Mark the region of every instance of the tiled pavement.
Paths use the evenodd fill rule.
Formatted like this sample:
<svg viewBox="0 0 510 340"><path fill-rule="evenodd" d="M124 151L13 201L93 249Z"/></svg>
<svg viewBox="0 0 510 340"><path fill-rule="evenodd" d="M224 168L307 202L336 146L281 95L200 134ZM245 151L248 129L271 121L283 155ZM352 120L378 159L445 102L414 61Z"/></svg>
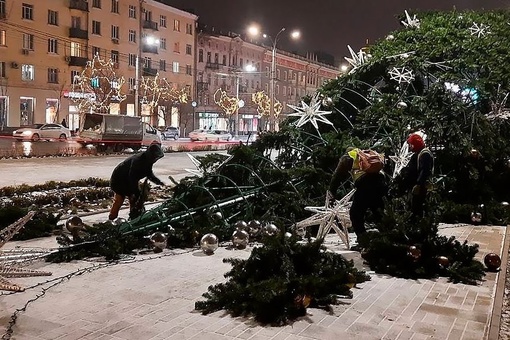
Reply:
<svg viewBox="0 0 510 340"><path fill-rule="evenodd" d="M211 256L206 256L199 250L168 250L161 254L140 255L115 265L87 261L59 264L39 263L31 266L54 272L52 277L12 279L17 283L25 286L65 276L80 268L91 268L81 275L70 276L51 288L56 281L19 293L0 296L0 325L2 334L15 310L24 306L27 301L41 294L43 287L48 287L45 295L29 304L25 311L20 312L13 330L12 339L101 339L202 339L206 340L225 339L277 340L334 339L462 339L466 340L497 339L501 294L496 288L504 289L504 278L498 273L488 273L483 282L477 286L449 283L443 278L435 280L407 280L371 273L372 280L359 285L354 291L354 299L346 299L333 308L333 314L311 308L305 317L285 327L263 327L249 319L233 318L223 312L218 312L204 316L194 310L194 304L209 285L224 281L223 275L231 266L222 262L225 257L248 258L249 250L230 250L222 246ZM507 228L495 226L442 225L440 233L481 245L478 256L481 260L489 252L508 254ZM357 253L347 251L334 235L328 235L327 242L328 247L354 260L357 266L363 265ZM9 243L4 247L27 246L54 247L54 239L48 239Z"/></svg>

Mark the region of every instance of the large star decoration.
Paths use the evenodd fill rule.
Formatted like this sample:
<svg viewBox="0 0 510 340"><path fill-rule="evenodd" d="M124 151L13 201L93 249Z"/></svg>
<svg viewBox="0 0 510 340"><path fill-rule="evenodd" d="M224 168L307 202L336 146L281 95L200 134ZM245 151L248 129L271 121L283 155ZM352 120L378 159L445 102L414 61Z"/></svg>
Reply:
<svg viewBox="0 0 510 340"><path fill-rule="evenodd" d="M401 23L406 27L415 28L419 28L420 26L420 20L416 18L416 15L414 15L411 19L411 17L407 11L408 10L405 10L406 20L402 20Z"/></svg>
<svg viewBox="0 0 510 340"><path fill-rule="evenodd" d="M352 49L350 45L347 46L351 55L351 58L345 57L344 58L352 67L352 68L349 72L349 74L353 73L368 60L368 55L362 50L361 50L357 53Z"/></svg>
<svg viewBox="0 0 510 340"><path fill-rule="evenodd" d="M395 164L395 166L392 177L394 178L398 176L402 170L407 166L413 154L410 150L406 140L402 145L398 154L396 155L389 156L390 160L392 160ZM427 135L422 131L414 132L421 136L425 142Z"/></svg>
<svg viewBox="0 0 510 340"><path fill-rule="evenodd" d="M6 290L18 292L24 290L24 288L14 283L12 283L6 278L15 277L20 277L43 276L52 275L52 273L21 268L19 264L12 260L12 254L6 255L6 252L0 250L0 290ZM21 228L35 215L35 211L30 211L26 216L18 220L0 231L0 248L2 248L14 235L18 233Z"/></svg>
<svg viewBox="0 0 510 340"><path fill-rule="evenodd" d="M484 23L478 24L473 22L473 24L469 29L471 35L476 35L478 38L483 37L491 33L490 28L490 26L488 25L482 24Z"/></svg>
<svg viewBox="0 0 510 340"><path fill-rule="evenodd" d="M332 228L335 231L345 245L349 250L349 245L348 226L350 225L349 210L352 203L351 199L356 189L353 189L339 201L335 201L332 207L329 206L329 197L327 196L325 205L318 207L305 207L306 210L316 213L315 214L295 224L297 228L319 225L319 229L317 234L317 238L325 238ZM340 221L340 226L336 223Z"/></svg>
<svg viewBox="0 0 510 340"><path fill-rule="evenodd" d="M404 67L400 68L394 67L388 72L389 74L391 79L396 81L400 84L404 83L408 83L408 84L414 80L414 75L412 71Z"/></svg>
<svg viewBox="0 0 510 340"><path fill-rule="evenodd" d="M202 164L197 158L192 155L188 153L187 154L187 155L190 159L197 169L186 169L184 170L198 177L202 177L205 175L206 171ZM221 167L233 158L233 155L231 155L225 159L222 163L210 170L214 171L218 169Z"/></svg>
<svg viewBox="0 0 510 340"><path fill-rule="evenodd" d="M334 126L324 115L331 114L332 111L324 111L320 110L321 104L321 100L319 100L319 92L311 99L310 106L303 101L301 101L301 106L296 106L288 104L286 105L297 111L293 113L287 115L292 116L299 117L299 120L295 124L298 128L309 122L318 130L318 126L317 122L319 121L329 125Z"/></svg>

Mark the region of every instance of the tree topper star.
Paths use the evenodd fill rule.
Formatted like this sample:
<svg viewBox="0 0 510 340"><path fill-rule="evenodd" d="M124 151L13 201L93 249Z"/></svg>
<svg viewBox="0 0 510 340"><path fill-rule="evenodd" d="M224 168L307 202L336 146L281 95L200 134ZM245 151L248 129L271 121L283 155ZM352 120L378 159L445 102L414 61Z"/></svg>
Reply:
<svg viewBox="0 0 510 340"><path fill-rule="evenodd" d="M402 20L401 22L405 27L418 28L420 27L420 20L416 18L416 15L414 15L411 19L411 17L407 11L408 10L405 10L406 20Z"/></svg>
<svg viewBox="0 0 510 340"><path fill-rule="evenodd" d="M298 127L300 127L309 122L318 130L318 126L317 121L320 121L324 123L329 125L334 126L324 115L331 113L333 111L324 111L320 110L321 104L321 100L319 100L319 92L311 99L310 106L303 101L301 101L301 107L288 104L286 105L297 111L293 113L287 115L290 116L300 117L298 121L294 124Z"/></svg>
<svg viewBox="0 0 510 340"><path fill-rule="evenodd" d="M404 141L399 151L398 155L389 156L390 160L395 161L395 166L392 177L394 178L398 176L398 175L408 164L413 154L410 150L407 141ZM414 133L421 136L425 142L427 135L422 131L418 131Z"/></svg>
<svg viewBox="0 0 510 340"><path fill-rule="evenodd" d="M362 50L361 50L357 53L352 49L350 45L347 46L351 55L351 58L345 57L344 58L352 67L352 68L349 72L349 74L354 73L356 70L358 68L367 62L368 59L368 55Z"/></svg>

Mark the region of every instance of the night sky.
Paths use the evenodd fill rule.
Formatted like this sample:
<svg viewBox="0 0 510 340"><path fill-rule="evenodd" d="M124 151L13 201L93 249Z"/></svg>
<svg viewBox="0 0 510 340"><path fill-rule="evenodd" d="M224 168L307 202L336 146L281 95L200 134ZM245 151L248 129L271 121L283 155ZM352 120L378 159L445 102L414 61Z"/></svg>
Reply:
<svg viewBox="0 0 510 340"><path fill-rule="evenodd" d="M412 16L413 12L426 10L479 9L510 9L510 0L365 0L212 0L160 0L176 8L192 11L199 16L199 22L225 30L230 30L237 33L243 33L251 23L258 23L268 35L275 35L283 26L289 31L295 28L301 30L302 38L298 41L292 41L288 38L281 36L278 43L278 47L289 51L295 51L301 53L308 51L323 51L333 55L339 63L345 56L349 55L347 45L351 46L354 50L358 50L365 45L365 41L373 42L386 36L389 31L400 28L397 16L403 14L406 8Z"/></svg>

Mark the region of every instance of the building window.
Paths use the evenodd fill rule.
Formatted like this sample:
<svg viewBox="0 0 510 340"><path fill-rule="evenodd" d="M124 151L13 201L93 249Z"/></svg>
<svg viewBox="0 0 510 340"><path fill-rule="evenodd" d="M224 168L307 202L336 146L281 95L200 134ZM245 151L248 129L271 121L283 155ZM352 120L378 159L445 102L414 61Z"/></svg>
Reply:
<svg viewBox="0 0 510 340"><path fill-rule="evenodd" d="M21 69L22 73L22 80L25 81L33 81L34 79L34 73L35 69L33 65L25 64L23 64Z"/></svg>
<svg viewBox="0 0 510 340"><path fill-rule="evenodd" d="M186 64L186 74L188 75L192 75L192 66L188 64L187 66Z"/></svg>
<svg viewBox="0 0 510 340"><path fill-rule="evenodd" d="M0 62L0 78L5 78L6 76L6 63L4 62Z"/></svg>
<svg viewBox="0 0 510 340"><path fill-rule="evenodd" d="M23 49L30 50L34 50L34 37L33 35L24 33L23 36L23 43L22 45Z"/></svg>
<svg viewBox="0 0 510 340"><path fill-rule="evenodd" d="M0 0L0 15L1 13L4 17L7 13L6 12L6 4L5 0Z"/></svg>
<svg viewBox="0 0 510 340"><path fill-rule="evenodd" d="M131 66L136 66L136 54L129 54L128 61L128 65Z"/></svg>
<svg viewBox="0 0 510 340"><path fill-rule="evenodd" d="M159 70L162 71L166 71L166 61L164 60L160 60L159 65Z"/></svg>
<svg viewBox="0 0 510 340"><path fill-rule="evenodd" d="M186 34L192 35L193 33L193 25L189 23L187 23L186 26Z"/></svg>
<svg viewBox="0 0 510 340"><path fill-rule="evenodd" d="M74 28L81 28L81 18L76 16L71 16L71 27Z"/></svg>
<svg viewBox="0 0 510 340"><path fill-rule="evenodd" d="M112 25L111 28L111 38L114 39L119 39L119 26Z"/></svg>
<svg viewBox="0 0 510 340"><path fill-rule="evenodd" d="M111 59L113 63L118 65L119 61L119 52L115 50L112 50L110 56Z"/></svg>
<svg viewBox="0 0 510 340"><path fill-rule="evenodd" d="M129 9L128 12L129 18L133 18L136 19L137 15L136 16L137 10L136 6L133 5L129 5Z"/></svg>
<svg viewBox="0 0 510 340"><path fill-rule="evenodd" d="M207 54L207 63L211 63L211 52L208 51Z"/></svg>
<svg viewBox="0 0 510 340"><path fill-rule="evenodd" d="M72 70L70 74L71 74L71 84L77 83L79 80L80 75L80 71Z"/></svg>
<svg viewBox="0 0 510 340"><path fill-rule="evenodd" d="M192 55L192 45L188 44L186 46L186 54L188 55Z"/></svg>
<svg viewBox="0 0 510 340"><path fill-rule="evenodd" d="M204 53L203 49L199 49L198 61L201 62L205 61L203 60L204 58Z"/></svg>
<svg viewBox="0 0 510 340"><path fill-rule="evenodd" d="M21 126L32 125L34 122L34 106L35 98L31 97L20 97L20 124Z"/></svg>
<svg viewBox="0 0 510 340"><path fill-rule="evenodd" d="M100 47L92 46L92 57L97 56L95 55L99 56L101 52L101 49L99 48Z"/></svg>
<svg viewBox="0 0 510 340"><path fill-rule="evenodd" d="M95 8L99 8L100 10L101 6L101 0L93 0L92 3L92 7Z"/></svg>
<svg viewBox="0 0 510 340"><path fill-rule="evenodd" d="M179 73L179 62L173 62L172 65L172 72L175 73Z"/></svg>
<svg viewBox="0 0 510 340"><path fill-rule="evenodd" d="M92 34L101 35L101 22L93 20L92 23Z"/></svg>
<svg viewBox="0 0 510 340"><path fill-rule="evenodd" d="M48 24L58 26L58 13L57 11L49 10L48 11Z"/></svg>
<svg viewBox="0 0 510 340"><path fill-rule="evenodd" d="M166 45L166 38L160 38L160 49L165 50L166 50L167 46Z"/></svg>
<svg viewBox="0 0 510 340"><path fill-rule="evenodd" d="M167 17L163 15L160 15L160 20L159 24L161 28L162 27L166 28L167 26Z"/></svg>
<svg viewBox="0 0 510 340"><path fill-rule="evenodd" d="M113 13L117 13L118 15L119 11L119 1L117 0L111 0L111 12Z"/></svg>
<svg viewBox="0 0 510 340"><path fill-rule="evenodd" d="M82 48L81 44L76 42L71 42L70 47L70 56L79 57L81 57L82 53L81 47Z"/></svg>
<svg viewBox="0 0 510 340"><path fill-rule="evenodd" d="M134 30L129 30L129 42L131 42L136 43L137 39L136 38L136 31Z"/></svg>
<svg viewBox="0 0 510 340"><path fill-rule="evenodd" d="M175 42L174 45L174 52L176 53L180 53L180 46L179 42Z"/></svg>
<svg viewBox="0 0 510 340"><path fill-rule="evenodd" d="M56 39L51 38L49 39L48 40L48 53L52 53L57 54L58 52L58 40Z"/></svg>
<svg viewBox="0 0 510 340"><path fill-rule="evenodd" d="M48 83L58 84L58 69L52 68L48 68Z"/></svg>
<svg viewBox="0 0 510 340"><path fill-rule="evenodd" d="M31 20L33 20L33 5L23 3L22 6L22 19Z"/></svg>
<svg viewBox="0 0 510 340"><path fill-rule="evenodd" d="M0 46L6 46L6 31L4 30L0 30Z"/></svg>
<svg viewBox="0 0 510 340"><path fill-rule="evenodd" d="M133 90L135 88L135 84L136 84L135 78L130 77L129 79L128 77L129 90Z"/></svg>
<svg viewBox="0 0 510 340"><path fill-rule="evenodd" d="M174 31L179 31L180 33L180 21L176 19L174 21Z"/></svg>
<svg viewBox="0 0 510 340"><path fill-rule="evenodd" d="M226 55L223 55L222 58L222 65L226 66Z"/></svg>

